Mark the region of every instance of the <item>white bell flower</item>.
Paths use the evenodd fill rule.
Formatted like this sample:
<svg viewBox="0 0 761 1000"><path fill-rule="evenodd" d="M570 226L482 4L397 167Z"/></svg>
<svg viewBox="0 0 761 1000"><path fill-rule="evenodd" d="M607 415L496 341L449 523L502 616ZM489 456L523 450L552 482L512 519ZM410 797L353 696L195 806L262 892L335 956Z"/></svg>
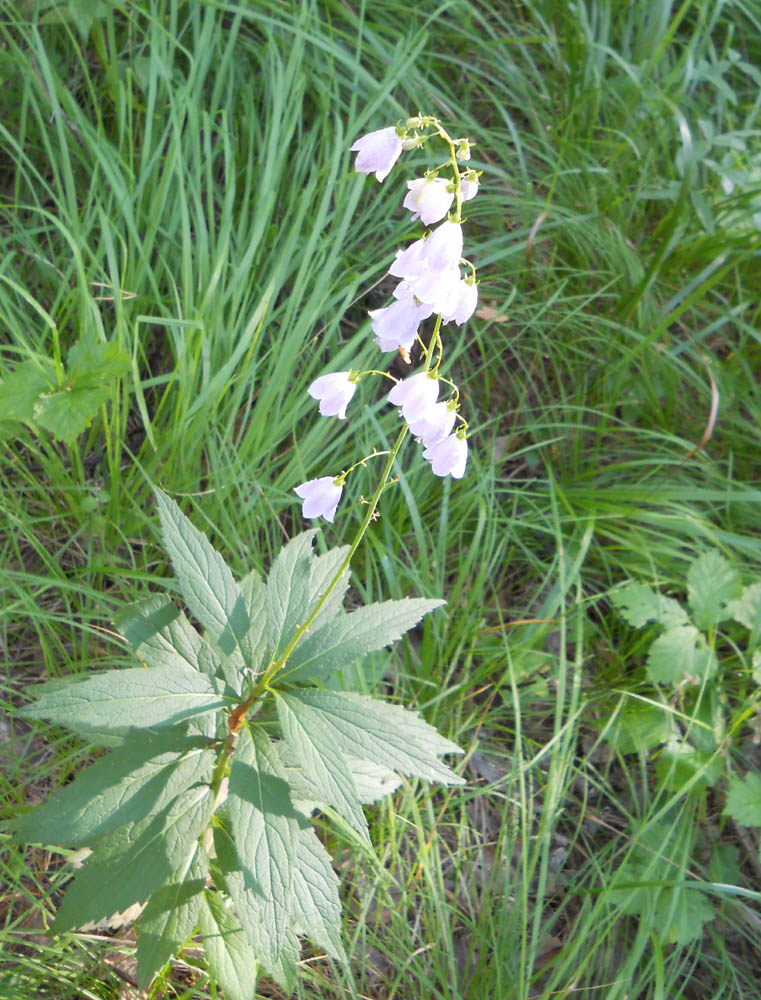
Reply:
<svg viewBox="0 0 761 1000"><path fill-rule="evenodd" d="M318 377L308 388L308 394L313 398L320 401L319 411L322 416L336 416L340 419L345 419L347 406L354 394L356 387L356 382L351 380L349 372L335 372Z"/></svg>
<svg viewBox="0 0 761 1000"><path fill-rule="evenodd" d="M427 448L423 453L423 458L431 462L433 474L442 477L449 475L456 479L460 479L464 474L467 461L468 447L466 439L455 434L451 434Z"/></svg>
<svg viewBox="0 0 761 1000"><path fill-rule="evenodd" d="M477 179L475 180L466 178L461 181L461 194L463 202L468 201L475 197L479 190L479 184Z"/></svg>
<svg viewBox="0 0 761 1000"><path fill-rule="evenodd" d="M355 162L355 170L366 174L375 173L377 181L382 182L391 170L402 151L402 143L395 127L390 127L371 132L361 137L350 147L350 151L358 153Z"/></svg>
<svg viewBox="0 0 761 1000"><path fill-rule="evenodd" d="M438 379L427 372L420 372L396 384L388 395L388 401L401 408L403 416L408 423L416 420L423 416L436 402L439 390Z"/></svg>
<svg viewBox="0 0 761 1000"><path fill-rule="evenodd" d="M443 271L458 266L462 255L463 243L462 229L460 224L447 220L440 225L429 237L425 242L420 255L420 263L430 270Z"/></svg>
<svg viewBox="0 0 761 1000"><path fill-rule="evenodd" d="M441 311L443 324L453 320L460 326L470 318L475 310L478 300L478 291L476 283L461 279L455 287L453 298L447 303L447 307Z"/></svg>
<svg viewBox="0 0 761 1000"><path fill-rule="evenodd" d="M445 402L437 402L416 419L408 422L410 433L416 438L422 441L423 445L427 448L448 436L452 430L456 418L455 410L450 408Z"/></svg>
<svg viewBox="0 0 761 1000"><path fill-rule="evenodd" d="M399 285L394 291L395 301L390 305L381 309L369 311L376 342L382 351L391 351L401 348L409 352L415 341L420 323L434 311L429 305L416 301L410 290Z"/></svg>
<svg viewBox="0 0 761 1000"><path fill-rule="evenodd" d="M310 519L321 517L332 523L339 502L343 491L343 484L336 485L336 477L326 476L306 482L296 487L294 491L303 500L302 511L304 517Z"/></svg>
<svg viewBox="0 0 761 1000"><path fill-rule="evenodd" d="M408 192L402 205L412 212L412 221L420 218L425 225L436 223L445 217L451 206L454 199L454 191L450 190L450 182L444 179L424 177L407 182Z"/></svg>
<svg viewBox="0 0 761 1000"><path fill-rule="evenodd" d="M455 267L439 271L427 270L408 282L410 288L415 296L429 307L431 311L440 314L451 311L455 306L458 300L458 288L460 280L460 270Z"/></svg>

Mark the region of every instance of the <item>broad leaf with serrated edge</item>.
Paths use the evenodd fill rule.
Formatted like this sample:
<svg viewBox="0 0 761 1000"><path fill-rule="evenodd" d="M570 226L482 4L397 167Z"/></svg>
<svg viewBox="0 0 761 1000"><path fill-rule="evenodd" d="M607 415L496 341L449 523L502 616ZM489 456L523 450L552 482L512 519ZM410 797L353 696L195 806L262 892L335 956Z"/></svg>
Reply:
<svg viewBox="0 0 761 1000"><path fill-rule="evenodd" d="M338 812L366 843L370 843L366 819L355 783L349 771L344 753L336 744L330 733L321 728L311 725L310 720L302 718L299 704L293 709L289 700L276 693L278 714L284 738L293 758L297 761L308 786L319 790L319 803L326 803Z"/></svg>
<svg viewBox="0 0 761 1000"><path fill-rule="evenodd" d="M19 363L12 372L6 374L0 386L0 421L8 420L15 421L30 421L33 416L35 402L42 393L53 390L56 385L56 375L53 360L39 355L35 360L30 360Z"/></svg>
<svg viewBox="0 0 761 1000"><path fill-rule="evenodd" d="M268 961L264 957L271 939L267 928L262 926L266 901L261 893L260 887L253 883L249 874L240 870L240 861L232 841L225 829L220 826L214 829L214 843L224 886L233 901L235 912L260 963L282 988L288 993L292 992L300 953L298 941L291 927L287 927L282 939L279 953Z"/></svg>
<svg viewBox="0 0 761 1000"><path fill-rule="evenodd" d="M463 752L458 746L441 736L436 729L412 712L391 704L362 695L309 689L279 692L278 703L284 701L304 730L341 750L342 753L384 765L398 772L448 784L460 784L464 781L438 759L438 755Z"/></svg>
<svg viewBox="0 0 761 1000"><path fill-rule="evenodd" d="M162 529L162 537L173 566L181 592L190 609L200 622L217 641L222 652L229 655L238 646L248 632L250 624L243 596L239 587L221 555L182 512L177 504L159 490L154 490Z"/></svg>
<svg viewBox="0 0 761 1000"><path fill-rule="evenodd" d="M266 592L267 617L273 658L288 644L297 626L307 618L310 593L310 579L312 563L312 542L317 529L311 529L297 536L282 548L273 563L267 579Z"/></svg>
<svg viewBox="0 0 761 1000"><path fill-rule="evenodd" d="M744 826L756 826L761 827L761 775L755 772L749 772L743 779L734 774L730 777L726 800L725 813L731 816L735 821Z"/></svg>
<svg viewBox="0 0 761 1000"><path fill-rule="evenodd" d="M281 681L286 678L291 682L325 678L337 670L372 651L382 648L398 639L421 620L424 615L445 603L441 600L417 599L404 599L373 604L333 619L311 634L294 649L277 680Z"/></svg>
<svg viewBox="0 0 761 1000"><path fill-rule="evenodd" d="M40 718L63 725L75 731L94 729L103 730L122 730L128 727L146 728L174 725L195 715L218 710L226 705L225 699L219 696L208 677L194 670L156 667L108 671L66 685L56 684L53 688L44 683L37 688L40 694L37 701L21 710L19 714L28 718Z"/></svg>
<svg viewBox="0 0 761 1000"><path fill-rule="evenodd" d="M350 546L341 546L313 558L310 572L309 587L308 613L311 613L340 568L349 551ZM311 630L315 631L326 622L334 618L341 609L350 579L350 571L346 569L318 613L311 625Z"/></svg>
<svg viewBox="0 0 761 1000"><path fill-rule="evenodd" d="M719 552L711 550L698 557L690 566L687 574L688 598L695 624L702 629L708 628L732 616L726 606L741 596L742 587L737 572Z"/></svg>
<svg viewBox="0 0 761 1000"><path fill-rule="evenodd" d="M628 624L636 628L641 627L650 622L656 622L666 627L688 624L688 617L683 607L674 598L668 598L647 586L637 583L630 583L609 595L611 602Z"/></svg>
<svg viewBox="0 0 761 1000"><path fill-rule="evenodd" d="M651 679L657 683L672 684L680 684L687 678L699 681L705 676L713 676L718 666L714 652L706 643L704 636L693 625L683 625L671 628L656 639L650 647L647 659L647 670Z"/></svg>
<svg viewBox="0 0 761 1000"><path fill-rule="evenodd" d="M312 829L304 829L299 832L298 857L294 875L294 885L293 916L298 933L308 937L317 945L342 962L348 961L341 940L341 906L338 893L339 881L333 870L330 857Z"/></svg>
<svg viewBox="0 0 761 1000"><path fill-rule="evenodd" d="M154 893L138 921L138 984L141 989L146 989L155 973L162 968L193 934L197 921L209 866L209 860L200 843L196 842L194 852L174 874L171 882Z"/></svg>
<svg viewBox="0 0 761 1000"><path fill-rule="evenodd" d="M285 773L271 746L269 738L260 726L249 727L244 724L239 733L231 764L226 810L236 851L250 890L257 896L256 902L260 911L260 925L252 946L266 968L272 968L279 956L290 920L290 908L299 830L299 818L292 804Z"/></svg>
<svg viewBox="0 0 761 1000"><path fill-rule="evenodd" d="M727 605L727 614L751 631L761 625L761 582L757 582L744 588L740 597L736 600L730 601Z"/></svg>
<svg viewBox="0 0 761 1000"><path fill-rule="evenodd" d="M106 754L80 773L74 781L59 790L41 806L18 820L15 827L15 839L25 842L79 846L93 841L128 823L137 822L167 804L166 794L178 795L193 784L210 779L213 763L213 752L199 748L199 738L188 737L184 731L168 730L155 733L142 730L131 734L119 750Z"/></svg>
<svg viewBox="0 0 761 1000"><path fill-rule="evenodd" d="M164 595L154 595L125 608L116 615L114 621L117 628L132 647L138 657L150 667L175 667L180 659L186 668L199 669L198 654L202 639L183 613Z"/></svg>
<svg viewBox="0 0 761 1000"><path fill-rule="evenodd" d="M245 661L254 675L260 671L265 657L272 645L267 618L267 609L266 586L258 575L252 571L242 580L240 584L250 624L249 629L241 641L241 647Z"/></svg>
<svg viewBox="0 0 761 1000"><path fill-rule="evenodd" d="M226 1000L253 1000L256 991L257 961L245 933L233 911L226 907L221 895L207 890L203 894L198 916L199 929L202 937L208 968L217 985L222 987Z"/></svg>
<svg viewBox="0 0 761 1000"><path fill-rule="evenodd" d="M182 867L195 849L195 843L208 824L211 816L212 802L211 790L206 786L194 786L180 794L165 811L138 826L139 835L119 853L98 854L105 844L98 844L94 853L75 877L64 897L50 930L56 933L105 917L136 902L144 902ZM124 841L117 835L114 842Z"/></svg>

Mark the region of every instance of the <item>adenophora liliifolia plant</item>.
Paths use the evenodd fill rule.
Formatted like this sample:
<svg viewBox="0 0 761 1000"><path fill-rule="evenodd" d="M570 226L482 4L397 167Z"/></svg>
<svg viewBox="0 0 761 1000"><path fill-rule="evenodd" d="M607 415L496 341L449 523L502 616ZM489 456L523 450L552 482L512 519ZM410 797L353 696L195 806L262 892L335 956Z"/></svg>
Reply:
<svg viewBox="0 0 761 1000"><path fill-rule="evenodd" d="M403 205L426 225L441 223L405 249L398 251L388 273L400 279L393 292L393 303L370 313L375 342L383 352L398 351L409 364L411 349L417 340L422 348L422 370L392 387L387 400L399 407L405 424L387 458L378 492L369 506L366 523L374 516L376 502L387 483L393 464L408 431L424 445L423 457L430 462L435 476L463 477L467 460L466 420L459 414L459 393L456 385L438 376L443 356L442 325L453 321L461 326L475 311L478 296L475 266L463 256L462 205L478 193L479 175L474 169L461 167L461 162L470 160L471 140L451 138L437 118L419 115L408 119L404 125L377 130L359 139L351 148L357 152L356 169L384 181L404 149L418 148L437 138L447 144L447 159L420 178L410 181ZM380 374L395 381L389 374L372 371L339 371L319 377L308 389L311 396L320 401L319 414L344 419L357 384L363 377ZM332 523L348 474L367 460L363 459L337 476L325 476L303 483L294 490L303 499L303 515L308 518L323 517ZM435 315L434 329L427 343L418 335L421 322ZM441 381L452 391L449 401L438 401Z"/></svg>
<svg viewBox="0 0 761 1000"><path fill-rule="evenodd" d="M400 128L372 133L357 142L357 168L384 177L401 151L438 135L450 145L451 181L432 173L410 184L406 204L427 221L440 221L454 202L454 216L397 256L391 271L402 278L394 304L372 317L380 345L408 353L416 335L408 316L438 315L421 372L395 385L389 398L401 407L406 423L387 459L379 485L352 543L315 555L313 529L297 536L278 553L265 580L253 571L238 581L209 541L162 491L155 491L162 536L184 605L203 631L166 594L155 594L123 610L115 623L141 665L46 684L23 714L66 726L107 751L42 806L15 821L15 840L85 848L86 861L68 885L49 930L56 933L106 919L133 906L138 912L138 980L143 988L197 930L203 942L208 970L228 1000L253 1000L258 970L263 967L288 993L294 988L302 935L339 962L347 961L341 940L338 880L310 819L317 808L342 823L345 831L370 844L363 807L397 788L402 774L455 785L462 780L438 758L461 750L413 712L345 689L343 671L360 658L395 641L443 601L406 598L343 611L351 558L369 525L408 427L422 442L435 474L463 476L466 458L464 420L453 434L458 391L449 405L437 402L442 347L440 327L451 318L462 323L475 306L474 270L461 280L460 213L463 199L475 193L476 173L460 171L458 160L468 156L468 140L451 140L436 119L417 117ZM339 373L320 378L310 387L324 414L343 418L359 374ZM307 517L333 517L347 473L298 486Z"/></svg>

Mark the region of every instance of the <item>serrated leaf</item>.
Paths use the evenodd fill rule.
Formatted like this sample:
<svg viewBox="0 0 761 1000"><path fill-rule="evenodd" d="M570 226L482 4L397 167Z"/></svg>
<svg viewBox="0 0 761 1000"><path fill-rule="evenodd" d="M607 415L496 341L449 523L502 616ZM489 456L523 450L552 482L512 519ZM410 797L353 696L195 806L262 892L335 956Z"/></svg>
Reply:
<svg viewBox="0 0 761 1000"><path fill-rule="evenodd" d="M609 595L611 602L628 624L638 629L650 622L656 622L666 627L671 627L688 623L688 617L683 607L674 598L669 598L650 588L638 583L630 583Z"/></svg>
<svg viewBox="0 0 761 1000"><path fill-rule="evenodd" d="M201 643L201 637L181 611L165 595L155 595L123 608L114 618L116 627L148 667L175 667L181 658L186 668L199 670L198 653Z"/></svg>
<svg viewBox="0 0 761 1000"><path fill-rule="evenodd" d="M678 685L689 679L695 683L699 682L706 676L711 677L719 667L714 652L707 644L703 635L692 625L683 625L671 628L655 639L650 648L647 659L647 671L651 679L657 683Z"/></svg>
<svg viewBox="0 0 761 1000"><path fill-rule="evenodd" d="M350 549L348 545L335 548L321 555L313 557L310 573L309 588L308 613L312 611L344 561ZM310 626L313 633L326 622L334 618L341 609L350 579L350 571L347 567Z"/></svg>
<svg viewBox="0 0 761 1000"><path fill-rule="evenodd" d="M51 690L44 684L39 686L40 696L36 702L23 708L19 714L27 718L45 719L77 731L95 729L121 731L125 726L143 728L174 725L195 715L217 710L225 706L225 700L217 694L209 678L199 672L187 669L133 668L100 673L66 687L57 685Z"/></svg>
<svg viewBox="0 0 761 1000"><path fill-rule="evenodd" d="M267 617L267 607L266 586L256 572L251 572L242 580L240 584L250 624L249 629L241 642L241 648L247 665L254 676L259 673L268 651L273 647Z"/></svg>
<svg viewBox="0 0 761 1000"><path fill-rule="evenodd" d="M296 629L307 617L310 594L310 580L313 557L312 545L316 529L311 529L298 535L282 548L273 563L267 579L266 592L267 618L273 658L277 656L288 643Z"/></svg>
<svg viewBox="0 0 761 1000"><path fill-rule="evenodd" d="M55 367L51 359L40 356L34 360L29 360L17 364L14 370L6 375L0 385L0 420L31 421L33 417L34 406L39 396L54 389L56 384Z"/></svg>
<svg viewBox="0 0 761 1000"><path fill-rule="evenodd" d="M299 831L299 818L292 804L286 776L265 732L258 725L251 730L244 724L239 733L231 764L226 810L237 855L241 865L248 893L256 898L252 902L260 912L253 938L251 929L239 912L256 954L269 970L277 964L290 921L290 909Z"/></svg>
<svg viewBox="0 0 761 1000"><path fill-rule="evenodd" d="M308 787L318 790L320 803L326 803L338 812L366 843L370 843L366 819L355 783L349 771L345 756L324 728L316 728L303 718L298 703L293 710L289 701L279 695L276 700L278 713L284 738L292 755L298 763Z"/></svg>
<svg viewBox="0 0 761 1000"><path fill-rule="evenodd" d="M440 735L437 730L414 713L398 706L362 695L309 689L303 689L290 692L278 692L278 704L284 702L299 722L304 730L341 750L344 754L361 759L368 759L402 773L448 784L462 784L463 780L438 759L438 755L463 752L460 748Z"/></svg>
<svg viewBox="0 0 761 1000"><path fill-rule="evenodd" d="M134 823L165 807L171 799L198 782L211 780L214 752L197 747L199 742L183 733L170 730L156 733L142 731L131 735L120 748L102 756L38 808L22 817L15 823L15 839L25 842L79 846L93 841L128 823Z"/></svg>
<svg viewBox="0 0 761 1000"><path fill-rule="evenodd" d="M364 804L372 804L392 793L401 785L401 779L393 770L387 767L373 762L352 757L346 758L349 771L355 783L360 800Z"/></svg>
<svg viewBox="0 0 761 1000"><path fill-rule="evenodd" d="M193 934L198 916L209 867L209 858L197 841L194 851L185 864L175 872L172 881L153 894L138 922L138 984L141 989L146 989L154 975L173 957Z"/></svg>
<svg viewBox="0 0 761 1000"><path fill-rule="evenodd" d="M162 537L173 566L182 595L191 611L214 638L225 655L232 653L248 633L250 624L242 593L226 563L209 541L180 510L179 506L160 490L154 489L162 530Z"/></svg>
<svg viewBox="0 0 761 1000"><path fill-rule="evenodd" d="M739 598L728 602L726 609L728 615L751 631L761 625L761 582L756 582L744 588Z"/></svg>
<svg viewBox="0 0 761 1000"><path fill-rule="evenodd" d="M739 598L742 590L738 573L723 556L715 550L710 550L697 558L691 565L687 573L688 596L694 622L699 628L706 629L731 616L727 607L729 603Z"/></svg>
<svg viewBox="0 0 761 1000"><path fill-rule="evenodd" d="M137 826L134 840L130 834L115 835L111 843L101 842L68 888L50 930L54 934L107 916L136 902L144 902L182 867L195 849L195 843L210 821L213 795L207 786L195 786L180 794L164 812ZM123 845L122 851L102 853L115 844Z"/></svg>
<svg viewBox="0 0 761 1000"><path fill-rule="evenodd" d="M86 430L101 405L108 401L112 392L111 386L107 384L81 387L66 386L63 390L44 393L38 397L33 408L33 421L40 427L48 431L58 440L72 444L79 435Z"/></svg>
<svg viewBox="0 0 761 1000"><path fill-rule="evenodd" d="M666 705L662 708L637 702L633 702L624 707L607 733L607 738L611 745L621 754L628 754L637 752L645 754L655 747L669 740L674 734L673 720Z"/></svg>
<svg viewBox="0 0 761 1000"><path fill-rule="evenodd" d="M750 772L742 778L735 774L730 776L724 813L730 815L735 821L744 826L756 826L761 827L761 775L755 772Z"/></svg>
<svg viewBox="0 0 761 1000"><path fill-rule="evenodd" d="M300 830L297 863L294 876L293 916L298 933L308 937L316 944L338 960L346 963L347 959L341 940L341 906L338 893L339 880L332 868L331 859L312 828Z"/></svg>
<svg viewBox="0 0 761 1000"><path fill-rule="evenodd" d="M659 753L655 768L656 776L665 786L678 792L682 791L687 783L691 782L691 787L699 789L716 783L723 776L723 764L720 758L708 752L698 750L689 742L676 738L667 742Z"/></svg>
<svg viewBox="0 0 761 1000"><path fill-rule="evenodd" d="M702 891L680 886L676 886L663 891L657 905L654 916L654 929L663 942L685 946L703 937L703 925L714 918L714 908Z"/></svg>
<svg viewBox="0 0 761 1000"><path fill-rule="evenodd" d="M336 671L371 652L382 648L395 641L421 620L424 615L446 603L442 600L406 599L376 603L334 618L312 633L294 649L278 679L293 682L325 678Z"/></svg>
<svg viewBox="0 0 761 1000"><path fill-rule="evenodd" d="M203 894L198 917L208 968L217 985L222 987L226 1000L253 1000L256 990L257 962L246 935L233 911L227 908L220 894L208 891Z"/></svg>
<svg viewBox="0 0 761 1000"><path fill-rule="evenodd" d="M75 386L91 386L125 375L130 369L130 360L128 354L122 350L113 342L104 342L84 337L71 347L67 356L67 376Z"/></svg>

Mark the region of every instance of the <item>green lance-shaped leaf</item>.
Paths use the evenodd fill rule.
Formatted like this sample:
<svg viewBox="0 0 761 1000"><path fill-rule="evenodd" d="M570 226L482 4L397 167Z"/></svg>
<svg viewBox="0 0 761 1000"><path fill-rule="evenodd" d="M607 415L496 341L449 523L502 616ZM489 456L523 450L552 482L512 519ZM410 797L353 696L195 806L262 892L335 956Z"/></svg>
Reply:
<svg viewBox="0 0 761 1000"><path fill-rule="evenodd" d="M326 727L314 726L311 719L305 718L299 702L294 708L289 700L276 692L278 713L284 738L292 757L298 764L308 787L319 789L319 802L327 804L336 810L366 843L370 843L368 827L355 782L350 772L345 755Z"/></svg>
<svg viewBox="0 0 761 1000"><path fill-rule="evenodd" d="M350 546L341 546L313 558L310 572L309 587L308 614L312 611L335 576L349 551ZM350 572L347 568L343 573L310 626L312 633L325 623L335 617L341 609L350 579Z"/></svg>
<svg viewBox="0 0 761 1000"><path fill-rule="evenodd" d="M249 872L240 870L241 864L231 838L220 825L214 829L214 842L223 885L232 900L236 914L258 961L287 994L293 991L300 952L298 940L292 928L288 926L283 934L279 952L268 959L264 956L271 951L272 937L269 927L263 923L267 914L267 902L262 895L260 887L253 883Z"/></svg>
<svg viewBox="0 0 761 1000"><path fill-rule="evenodd" d="M218 986L222 988L226 1000L253 1000L256 991L257 961L248 939L235 913L225 905L225 901L220 893L207 891L201 897L198 921L209 971Z"/></svg>
<svg viewBox="0 0 761 1000"><path fill-rule="evenodd" d="M67 891L51 928L51 933L58 933L94 920L102 919L137 902L144 902L182 869L195 850L195 843L208 825L212 809L212 794L209 786L195 786L181 793L164 812L132 828L126 828L97 844L94 853L77 874Z"/></svg>
<svg viewBox="0 0 761 1000"><path fill-rule="evenodd" d="M308 937L332 956L343 962L347 961L341 938L341 906L338 893L339 880L332 868L331 859L312 828L300 830L298 850L298 859L294 875L293 916L298 933Z"/></svg>
<svg viewBox="0 0 761 1000"><path fill-rule="evenodd" d="M707 629L730 617L729 604L741 596L742 589L738 573L725 558L715 550L711 550L698 557L691 565L687 573L688 597L695 624L702 629Z"/></svg>
<svg viewBox="0 0 761 1000"><path fill-rule="evenodd" d="M229 654L238 647L249 631L250 623L242 593L226 563L209 541L182 512L177 504L159 490L154 490L162 529L162 537L173 566L181 592L191 611L218 643L222 653Z"/></svg>
<svg viewBox="0 0 761 1000"><path fill-rule="evenodd" d="M609 595L611 602L628 624L638 629L651 621L667 627L688 624L687 613L678 601L663 595L647 586L637 583L630 583Z"/></svg>
<svg viewBox="0 0 761 1000"><path fill-rule="evenodd" d="M146 989L154 975L173 957L193 934L197 922L209 867L209 857L196 840L193 852L174 874L170 882L153 894L138 922L138 942L137 949L138 971L138 984L141 989Z"/></svg>
<svg viewBox="0 0 761 1000"><path fill-rule="evenodd" d="M21 710L19 714L28 718L41 718L67 727L75 731L121 731L128 727L145 728L174 725L193 716L218 710L226 705L225 699L219 695L208 677L190 669L156 667L109 671L67 684L39 685L39 700Z"/></svg>
<svg viewBox="0 0 761 1000"><path fill-rule="evenodd" d="M154 595L123 608L115 617L114 622L117 628L132 647L138 657L149 667L175 668L179 665L187 669L199 669L199 651L201 644L201 637L185 616L167 596Z"/></svg>
<svg viewBox="0 0 761 1000"><path fill-rule="evenodd" d="M398 639L421 620L424 615L445 603L441 600L405 598L401 600L376 603L330 620L296 647L290 656L280 678L293 682L324 678L370 652L382 648Z"/></svg>
<svg viewBox="0 0 761 1000"><path fill-rule="evenodd" d="M761 775L755 772L750 772L743 778L734 774L730 777L725 808L725 812L741 825L761 827Z"/></svg>
<svg viewBox="0 0 761 1000"><path fill-rule="evenodd" d="M298 535L282 548L273 563L267 579L266 590L266 604L269 635L272 648L271 654L274 659L287 644L299 624L303 623L308 614L310 594L310 579L312 567L312 545L316 530L312 529Z"/></svg>
<svg viewBox="0 0 761 1000"><path fill-rule="evenodd" d="M370 760L399 772L449 784L460 784L464 781L438 759L438 755L463 752L458 746L441 736L436 729L408 710L363 695L308 689L279 693L278 703L284 702L306 732L350 756Z"/></svg>
<svg viewBox="0 0 761 1000"><path fill-rule="evenodd" d="M130 823L134 823L164 808L175 797L196 783L210 780L214 756L211 750L199 747L199 739L190 737L182 730L132 733L120 748L101 757L79 774L74 781L60 789L43 805L20 818L15 825L14 839L23 842L80 846Z"/></svg>
<svg viewBox="0 0 761 1000"><path fill-rule="evenodd" d="M260 726L249 727L245 724L240 730L231 764L226 812L229 818L232 837L253 906L259 911L259 919L251 942L262 963L270 970L277 964L290 922L290 910L299 832L299 817L292 804L285 772L272 748L269 738ZM244 928L249 931L250 927L239 912Z"/></svg>
<svg viewBox="0 0 761 1000"><path fill-rule="evenodd" d="M707 644L703 635L692 625L682 625L668 629L651 644L647 660L647 671L651 679L657 683L680 684L687 678L698 680L714 674L718 666L714 652Z"/></svg>
<svg viewBox="0 0 761 1000"><path fill-rule="evenodd" d="M241 648L245 661L254 675L260 672L265 658L272 645L267 617L267 590L264 583L256 572L252 571L242 580L240 584L250 624L248 631L241 641Z"/></svg>

